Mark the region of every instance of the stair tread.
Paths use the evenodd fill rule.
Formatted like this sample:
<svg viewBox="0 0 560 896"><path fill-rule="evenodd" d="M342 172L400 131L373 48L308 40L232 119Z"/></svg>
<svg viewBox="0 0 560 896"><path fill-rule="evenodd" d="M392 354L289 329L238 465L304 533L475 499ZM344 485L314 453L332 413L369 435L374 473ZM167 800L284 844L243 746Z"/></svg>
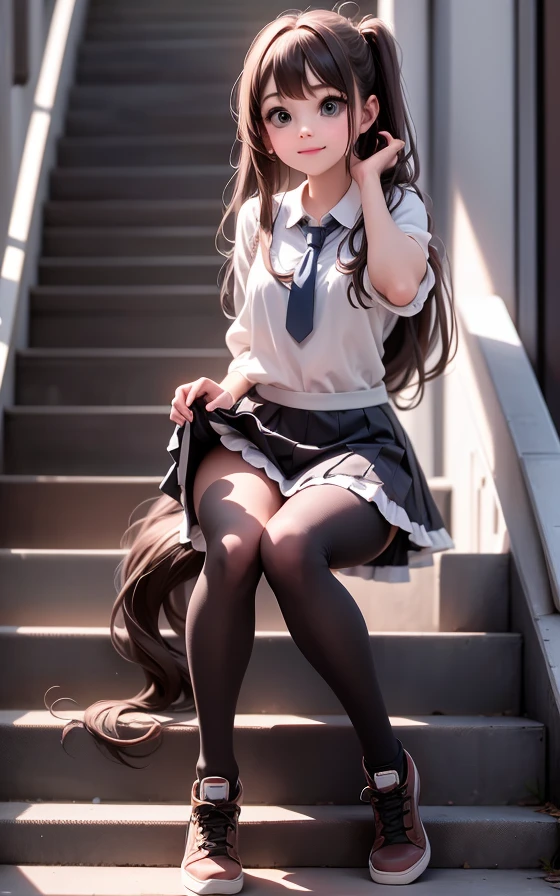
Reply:
<svg viewBox="0 0 560 896"><path fill-rule="evenodd" d="M372 637L402 639L412 640L420 638L442 640L446 639L493 640L517 641L522 639L522 634L517 632L443 632L439 631L415 632L388 631L382 633L374 632L370 633ZM48 626L0 626L0 637L12 635L23 637L32 635L73 637L110 637L110 627ZM267 640L279 639L292 640L289 631L264 631L260 630L254 637ZM160 629L162 636L173 639L176 635L172 629Z"/></svg>
<svg viewBox="0 0 560 896"><path fill-rule="evenodd" d="M213 255L196 255L134 256L40 256L39 265L59 268L72 267L124 267L132 265L136 267L143 266L186 266L190 265L197 266L215 266L223 264L223 257L217 251Z"/></svg>
<svg viewBox="0 0 560 896"><path fill-rule="evenodd" d="M434 729L492 728L545 728L542 722L522 716L490 716L465 714L447 715L421 715L389 716L392 725L397 725L401 728L416 728L420 725ZM346 714L312 714L260 713L256 714L236 713L234 723L235 729L254 728L271 728L284 725L315 725L335 727L352 728L352 723ZM62 728L67 720L54 718L47 710L3 709L0 712L0 727L33 728ZM198 719L193 712L164 713L151 711L150 716L162 722L173 718L178 726L168 726L166 730L170 730L174 727L198 726ZM82 719L84 714L83 710L72 709L73 717ZM257 631L256 635L270 637L270 633Z"/></svg>
<svg viewBox="0 0 560 896"><path fill-rule="evenodd" d="M59 896L71 893L75 896L138 896L178 896L185 893L180 882L179 867L104 867L80 865L50 866L49 865L0 865L0 882L3 892L8 892L15 896L27 896L31 892L38 895ZM244 864L245 888L253 896L277 896L281 889L291 893L295 890L308 893L319 893L323 896L371 896L386 890L386 886L373 883L366 868L302 867L276 866L272 868L251 868ZM484 896L543 896L544 872L531 869L517 870L455 869L429 867L414 884L414 896L469 896L473 893Z"/></svg>
<svg viewBox="0 0 560 896"><path fill-rule="evenodd" d="M132 136L116 135L82 136L66 136L59 139L59 146L75 148L90 147L117 147L129 144L155 146L182 145L186 146L213 143L230 145L232 141L231 132L224 130L223 134L212 132L207 134L199 133L188 135L136 135ZM98 168L102 166L79 166L81 171L85 167ZM59 165L57 170L66 170L66 166Z"/></svg>
<svg viewBox="0 0 560 896"><path fill-rule="evenodd" d="M137 227L118 225L114 227L100 226L95 227L89 226L78 227L55 225L50 225L45 227L43 231L44 235L93 236L107 236L114 237L128 235L132 236L155 235L214 235L216 231L214 227L207 225L199 226L195 225L173 226L157 226L141 225Z"/></svg>
<svg viewBox="0 0 560 896"><path fill-rule="evenodd" d="M82 297L104 296L108 294L113 294L126 297L137 295L157 295L177 297L202 294L207 295L218 295L218 287L206 284L196 285L188 285L166 284L160 286L148 285L85 285L62 285L45 285L32 287L30 291L31 296L55 298L59 296L64 297L76 295Z"/></svg>
<svg viewBox="0 0 560 896"><path fill-rule="evenodd" d="M189 173L196 175L213 174L211 175L226 174L231 176L231 166L223 164L185 164L183 165L162 165L146 167L147 166L127 166L125 170L120 166L78 166L70 168L62 167L54 167L50 170L52 175L61 176L78 180L93 174L102 176L113 175L120 178L127 177L171 175L176 174L184 176Z"/></svg>
<svg viewBox="0 0 560 896"><path fill-rule="evenodd" d="M52 359L61 358L161 358L180 358L201 357L206 355L214 357L231 357L230 353L227 348L113 348L60 348L28 348L17 350L18 357L33 359L48 358Z"/></svg>
<svg viewBox="0 0 560 896"><path fill-rule="evenodd" d="M189 819L191 806L184 801L153 803L106 801L96 803L81 801L70 802L28 800L24 802L12 801L0 803L0 822L20 821L23 813L26 824L60 821L85 822L90 824L96 821L104 823L129 821L151 823L181 823ZM371 814L371 805L363 803L345 805L275 805L243 804L239 824L253 824L257 822L288 822L313 820L339 824L343 819L347 821L358 820ZM557 825L557 819L545 813L536 812L534 806L475 806L448 805L444 806L419 806L423 820L448 824L463 822L466 818L471 822L486 821L500 824L516 822Z"/></svg>
<svg viewBox="0 0 560 896"><path fill-rule="evenodd" d="M222 37L207 36L203 37L198 36L190 38L180 37L175 38L129 39L119 39L99 41L89 40L83 41L80 46L80 56L84 56L97 54L102 55L129 50L147 54L151 50L176 50L183 49L188 50L205 48L212 49L218 49L222 48L228 50L234 48L247 49L247 41L245 37L226 36Z"/></svg>

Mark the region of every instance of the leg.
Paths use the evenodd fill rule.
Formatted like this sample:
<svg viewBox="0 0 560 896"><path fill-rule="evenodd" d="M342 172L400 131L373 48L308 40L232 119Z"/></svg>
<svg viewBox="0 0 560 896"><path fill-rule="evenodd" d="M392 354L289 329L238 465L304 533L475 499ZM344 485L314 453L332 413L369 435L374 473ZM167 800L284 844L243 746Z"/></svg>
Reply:
<svg viewBox="0 0 560 896"><path fill-rule="evenodd" d="M200 752L196 776L220 775L228 778L233 792L239 771L233 752L233 734L235 710L240 688L252 652L255 628L255 592L262 572L259 543L265 523L279 508L284 500L276 483L244 460L240 453L229 450L220 444L211 449L198 466L193 489L194 506L207 546L205 562L189 600L186 621L186 648L200 731Z"/></svg>
<svg viewBox="0 0 560 896"><path fill-rule="evenodd" d="M376 505L339 486L328 484L305 488L291 496L267 523L260 542L264 572L278 600L283 616L297 646L332 689L345 709L362 743L364 755L370 764L377 766L393 760L399 751L399 743L393 733L379 686L365 620L355 600L330 570L360 564L378 555L387 545L397 530L382 515Z"/></svg>

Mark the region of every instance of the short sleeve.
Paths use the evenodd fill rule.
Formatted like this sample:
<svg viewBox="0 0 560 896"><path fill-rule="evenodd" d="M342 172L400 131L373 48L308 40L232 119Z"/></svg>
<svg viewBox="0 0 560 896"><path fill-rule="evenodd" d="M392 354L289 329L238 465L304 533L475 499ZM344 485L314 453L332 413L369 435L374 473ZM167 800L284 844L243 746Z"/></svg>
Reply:
<svg viewBox="0 0 560 896"><path fill-rule="evenodd" d="M233 298L236 317L225 334L225 342L233 357L228 368L228 373L238 372L244 376L251 363L249 359L251 344L251 308L246 293L246 286L249 273L254 257L254 247L258 226L257 209L258 197L252 197L243 204L238 212L233 257Z"/></svg>
<svg viewBox="0 0 560 896"><path fill-rule="evenodd" d="M416 295L412 301L406 305L400 306L385 300L377 291L371 282L366 265L364 271L364 284L368 293L370 293L378 304L400 316L412 316L420 311L435 283L435 274L429 262L429 253L428 248L432 235L428 230L428 220L426 208L423 202L415 191L411 189L407 189L403 198L398 207L391 210L391 216L400 229L416 240L423 249L427 262L426 272L420 284Z"/></svg>

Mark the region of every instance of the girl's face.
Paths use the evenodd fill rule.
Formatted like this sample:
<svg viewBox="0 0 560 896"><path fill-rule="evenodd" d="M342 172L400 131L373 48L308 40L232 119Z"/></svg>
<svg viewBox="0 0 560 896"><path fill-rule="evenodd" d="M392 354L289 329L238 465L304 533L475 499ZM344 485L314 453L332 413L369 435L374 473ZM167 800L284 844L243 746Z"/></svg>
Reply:
<svg viewBox="0 0 560 896"><path fill-rule="evenodd" d="M304 99L294 99L277 95L277 89L272 75L264 86L261 110L265 131L263 138L266 148L271 149L288 166L307 175L317 176L331 169L344 157L348 141L348 129L346 96L338 90L322 84L308 67L307 74L313 93ZM368 128L376 118L378 110L377 99L372 95L363 106L356 89L356 133L360 133Z"/></svg>

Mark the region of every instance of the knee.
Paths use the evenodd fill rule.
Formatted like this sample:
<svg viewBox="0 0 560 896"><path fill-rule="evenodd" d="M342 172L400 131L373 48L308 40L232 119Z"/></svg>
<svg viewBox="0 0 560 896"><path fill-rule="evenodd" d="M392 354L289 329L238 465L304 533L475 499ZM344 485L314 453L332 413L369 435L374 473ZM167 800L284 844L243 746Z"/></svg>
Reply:
<svg viewBox="0 0 560 896"><path fill-rule="evenodd" d="M247 582L248 577L254 577L257 583L262 571L259 543L263 527L252 527L234 532L215 533L212 537L206 540L206 550L207 556L206 573L231 586L236 583Z"/></svg>
<svg viewBox="0 0 560 896"><path fill-rule="evenodd" d="M260 553L263 570L271 578L280 577L284 579L301 577L313 565L326 559L324 553L309 533L303 531L294 525L293 520L289 523L276 521L272 518L264 527L260 541Z"/></svg>

